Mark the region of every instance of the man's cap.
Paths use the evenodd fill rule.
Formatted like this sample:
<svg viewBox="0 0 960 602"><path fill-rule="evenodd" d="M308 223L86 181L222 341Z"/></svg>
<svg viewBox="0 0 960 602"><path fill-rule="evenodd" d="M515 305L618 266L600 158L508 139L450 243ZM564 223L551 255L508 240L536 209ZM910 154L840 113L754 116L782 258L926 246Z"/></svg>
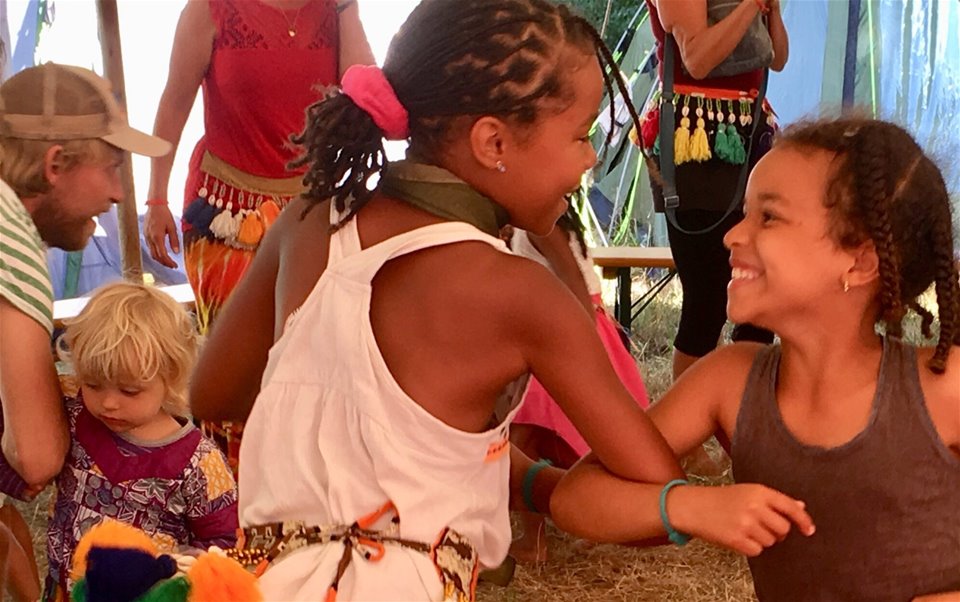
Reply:
<svg viewBox="0 0 960 602"><path fill-rule="evenodd" d="M9 138L36 140L62 141L88 139L100 139L123 150L142 155L153 157L166 155L172 147L169 142L130 127L114 96L109 82L88 69L51 63L47 63L18 72L0 86L0 133Z"/></svg>

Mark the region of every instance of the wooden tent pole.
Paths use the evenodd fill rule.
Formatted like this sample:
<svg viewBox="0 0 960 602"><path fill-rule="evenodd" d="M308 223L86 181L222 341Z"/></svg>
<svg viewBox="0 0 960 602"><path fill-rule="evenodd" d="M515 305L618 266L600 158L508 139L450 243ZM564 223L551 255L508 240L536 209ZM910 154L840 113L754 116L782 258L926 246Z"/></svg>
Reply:
<svg viewBox="0 0 960 602"><path fill-rule="evenodd" d="M133 178L132 163L127 152L127 159L121 169L121 179L124 195L123 202L117 206L118 218L119 240L123 278L132 281L141 282L143 272L139 241L140 237ZM126 113L126 99L117 2L116 0L97 0L99 32L105 76L111 83L116 99L122 110Z"/></svg>

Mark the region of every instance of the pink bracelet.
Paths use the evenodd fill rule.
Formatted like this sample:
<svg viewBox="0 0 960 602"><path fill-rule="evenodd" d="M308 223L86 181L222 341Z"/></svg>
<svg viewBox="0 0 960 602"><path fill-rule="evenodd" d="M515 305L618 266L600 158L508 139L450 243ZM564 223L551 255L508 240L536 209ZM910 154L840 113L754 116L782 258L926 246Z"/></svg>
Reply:
<svg viewBox="0 0 960 602"><path fill-rule="evenodd" d="M154 206L168 206L168 201L164 199L148 199L144 204L149 207Z"/></svg>

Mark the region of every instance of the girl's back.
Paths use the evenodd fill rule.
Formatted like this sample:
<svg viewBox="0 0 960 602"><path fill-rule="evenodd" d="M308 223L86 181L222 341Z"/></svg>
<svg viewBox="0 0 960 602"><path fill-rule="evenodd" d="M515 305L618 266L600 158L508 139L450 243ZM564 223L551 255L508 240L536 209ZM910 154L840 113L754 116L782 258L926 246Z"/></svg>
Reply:
<svg viewBox="0 0 960 602"><path fill-rule="evenodd" d="M515 261L504 253L503 243L461 222L436 223L390 236L396 228L381 228L375 210L377 203L328 238L301 236L327 205L323 205L305 221L284 220L278 252L277 323L285 325L271 351L260 394L249 420L241 453L244 484L240 510L242 524L249 526L298 520L308 525L345 526L389 503L396 510L384 518L400 517L398 536L418 542L435 542L447 527L471 540L483 564L497 564L509 545L507 502L507 426L526 380L521 379L496 397L488 399L470 390L470 380L482 378L469 368L475 337L448 336L456 313L468 323L483 320L467 300L473 294L484 295L482 285L463 291L463 308L438 313L427 280L435 279L442 291L464 275L441 269L456 255L464 261L495 266ZM270 596L293 596L314 590L311 578L330 579L323 567L336 566L341 554L316 546L266 574L261 585ZM449 405L476 406L486 409L486 424L465 430L436 418L421 399L436 399ZM418 366L444 364L452 378L399 382L393 367L412 363L401 360L399 343L414 340L425 349L408 351ZM392 550L383 562L418 566L418 573L404 573L416 583L435 570L422 553L399 554ZM353 598L375 593L379 579L350 578L339 586ZM288 286L313 278L316 286L304 297L303 286ZM463 505L464 482L468 483L472 504ZM316 268L326 250L326 266L318 276ZM381 339L398 342L393 348L379 344ZM494 342L489 336L478 343L486 347ZM407 254L426 255L414 262ZM442 327L429 321L438 315ZM458 374L467 382L455 386ZM361 233L368 224L367 242ZM434 266L429 254L439 255ZM404 211L394 214L403 222Z"/></svg>

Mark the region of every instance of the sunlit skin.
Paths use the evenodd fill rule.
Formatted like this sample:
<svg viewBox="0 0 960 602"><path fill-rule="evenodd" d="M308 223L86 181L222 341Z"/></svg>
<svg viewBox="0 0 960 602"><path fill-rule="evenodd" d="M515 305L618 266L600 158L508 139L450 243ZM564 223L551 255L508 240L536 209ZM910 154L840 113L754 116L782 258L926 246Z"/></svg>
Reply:
<svg viewBox="0 0 960 602"><path fill-rule="evenodd" d="M603 92L602 75L595 57L578 54L571 50L567 52L572 64L578 65L568 85L575 91L575 100L564 111L541 118L533 135L510 159L509 172L515 172L515 193L519 198L516 208L509 207L514 224L538 234L547 235L567 207L566 196L579 188L584 173L596 166L597 156L590 139L590 131L597 118L599 105Z"/></svg>
<svg viewBox="0 0 960 602"><path fill-rule="evenodd" d="M57 154L62 147L54 146L48 153L50 165L47 176L51 187L48 193L32 199L24 199L25 204L34 203L38 206L31 214L43 240L50 246L70 251L82 250L93 234L96 226L93 218L110 210L111 206L122 201L123 193L120 172L124 162L124 153L118 149L111 147L107 157L98 161L85 162L66 168L61 167L62 161Z"/></svg>
<svg viewBox="0 0 960 602"><path fill-rule="evenodd" d="M84 404L87 410L113 432L146 441L155 441L163 439L175 433L182 426L161 407L167 396L167 388L159 376L145 382L131 383L104 383L85 378L81 386Z"/></svg>
<svg viewBox="0 0 960 602"><path fill-rule="evenodd" d="M567 207L566 196L580 187L583 174L595 166L597 157L589 137L603 93L603 78L595 56L573 47L563 50L561 62L568 71L566 85L571 96L545 102L553 103L543 108L534 124L526 126L491 116L483 116L471 126L468 140L460 140L447 149L442 164L486 196L497 201L510 214L510 224L536 234L547 235Z"/></svg>
<svg viewBox="0 0 960 602"><path fill-rule="evenodd" d="M856 263L860 249L843 249L828 232L829 214L824 202L832 167L833 155L825 152L801 151L787 147L774 149L759 162L751 175L746 194L743 221L729 231L723 240L731 252L732 278L728 286L728 317L736 323L751 323L783 333L789 333L793 324L816 323L832 324L839 306L830 300L844 295L843 283L850 266ZM872 284L860 293L870 294L877 285Z"/></svg>

